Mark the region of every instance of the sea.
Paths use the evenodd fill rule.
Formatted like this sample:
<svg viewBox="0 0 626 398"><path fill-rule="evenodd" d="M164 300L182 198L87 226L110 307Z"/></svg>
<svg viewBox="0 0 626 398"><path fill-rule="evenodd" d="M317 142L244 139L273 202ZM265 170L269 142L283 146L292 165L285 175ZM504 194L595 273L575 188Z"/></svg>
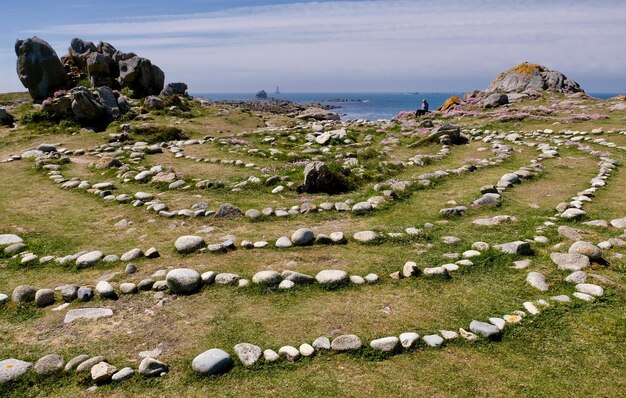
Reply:
<svg viewBox="0 0 626 398"><path fill-rule="evenodd" d="M460 92L442 92L384 93L286 93L268 94L268 98L273 98L292 101L300 104L319 103L336 107L333 111L340 114L342 120L352 120L363 119L368 120L391 119L402 111L414 111L421 108L421 103L424 98L428 101L431 110L437 109L448 97L455 95L462 97L464 93ZM208 100L249 100L255 97L255 93L189 93L195 97L202 97ZM590 93L591 96L604 99L614 97L618 93Z"/></svg>

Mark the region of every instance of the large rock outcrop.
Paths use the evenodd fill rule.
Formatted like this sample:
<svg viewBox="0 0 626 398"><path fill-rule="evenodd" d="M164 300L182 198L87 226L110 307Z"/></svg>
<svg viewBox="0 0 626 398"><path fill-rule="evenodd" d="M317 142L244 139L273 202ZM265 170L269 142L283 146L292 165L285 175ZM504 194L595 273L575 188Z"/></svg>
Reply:
<svg viewBox="0 0 626 398"><path fill-rule="evenodd" d="M17 73L20 80L27 89L34 100L39 102L50 96L57 90L67 88L70 84L69 80L62 63L53 48L45 41L37 37L33 37L25 40L17 40L15 47L15 52L17 56Z"/></svg>
<svg viewBox="0 0 626 398"><path fill-rule="evenodd" d="M349 185L347 179L343 174L331 170L329 166L324 163L319 161L315 161L307 164L304 170L304 184L298 187L298 192L315 193L320 193L335 194L345 192L349 190Z"/></svg>
<svg viewBox="0 0 626 398"><path fill-rule="evenodd" d="M544 66L525 62L502 73L496 77L486 90L486 93L514 93L544 91L549 91L563 93L573 93L584 92L578 83L568 78L560 72L551 70Z"/></svg>
<svg viewBox="0 0 626 398"><path fill-rule="evenodd" d="M136 56L119 62L119 81L122 87L128 87L131 91L131 97L140 98L152 95L159 95L163 89L165 76L162 70L157 66L152 64L150 60Z"/></svg>
<svg viewBox="0 0 626 398"><path fill-rule="evenodd" d="M48 43L41 39L34 37L29 39L17 41L15 47L17 58L17 72L20 79L35 101L41 101L52 96L58 89L70 89L80 84L85 85L82 81L88 78L91 88L109 87L114 90L128 88L132 97L137 98L142 98L152 95L159 95L164 87L165 76L162 70L148 59L140 57L133 53L126 53L119 51L109 43L101 42L97 44L77 38L72 39L67 55L59 59L55 51ZM176 93L180 86L173 86L168 92Z"/></svg>

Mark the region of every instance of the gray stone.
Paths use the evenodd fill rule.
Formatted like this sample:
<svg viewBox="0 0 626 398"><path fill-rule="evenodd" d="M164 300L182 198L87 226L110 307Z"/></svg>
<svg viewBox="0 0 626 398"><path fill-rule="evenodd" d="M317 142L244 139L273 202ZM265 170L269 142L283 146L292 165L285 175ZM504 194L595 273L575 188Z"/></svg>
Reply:
<svg viewBox="0 0 626 398"><path fill-rule="evenodd" d="M393 352L397 350L400 346L400 338L393 336L389 336L391 337L386 337L373 340L370 343L371 348L379 351L386 352Z"/></svg>
<svg viewBox="0 0 626 398"><path fill-rule="evenodd" d="M258 272L252 277L252 281L256 284L268 286L274 286L279 285L282 279L281 276L278 272L269 270L267 271L262 271Z"/></svg>
<svg viewBox="0 0 626 398"><path fill-rule="evenodd" d="M600 297L604 295L604 290L601 286L593 284L587 283L576 284L575 288L578 292L586 294L597 297Z"/></svg>
<svg viewBox="0 0 626 398"><path fill-rule="evenodd" d="M560 214L560 217L564 219L572 220L573 219L577 219L581 218L587 214L584 210L576 208L569 208Z"/></svg>
<svg viewBox="0 0 626 398"><path fill-rule="evenodd" d="M296 285L293 281L289 280L283 280L279 283L278 287L279 289L284 290L290 289L294 287Z"/></svg>
<svg viewBox="0 0 626 398"><path fill-rule="evenodd" d="M293 244L289 238L285 236L281 237L276 241L275 246L278 248L288 248L293 246Z"/></svg>
<svg viewBox="0 0 626 398"><path fill-rule="evenodd" d="M261 357L262 351L260 347L252 344L246 343L242 343L235 345L233 349L240 360L244 366L249 367L255 365Z"/></svg>
<svg viewBox="0 0 626 398"><path fill-rule="evenodd" d="M187 235L189 236L182 236L177 239L175 243L175 246L178 252L182 254L188 254L193 253L205 247L206 244L203 238L199 236Z"/></svg>
<svg viewBox="0 0 626 398"><path fill-rule="evenodd" d="M78 309L75 309L68 311L64 319L64 323L70 323L78 319L85 319L94 320L113 316L113 311L108 308L82 308Z"/></svg>
<svg viewBox="0 0 626 398"><path fill-rule="evenodd" d="M499 338L501 334L501 330L496 326L490 323L473 320L470 324L469 330L476 334L489 339L495 339Z"/></svg>
<svg viewBox="0 0 626 398"><path fill-rule="evenodd" d="M90 358L89 356L85 354L81 354L73 358L69 361L67 363L64 368L64 371L67 372L71 371L77 366L84 362Z"/></svg>
<svg viewBox="0 0 626 398"><path fill-rule="evenodd" d="M264 349L263 355L266 362L272 363L278 361L280 358L279 354L275 352L276 351L270 349L266 349L265 351Z"/></svg>
<svg viewBox="0 0 626 398"><path fill-rule="evenodd" d="M137 270L136 266L134 264L130 263L126 265L124 272L126 274L134 274Z"/></svg>
<svg viewBox="0 0 626 398"><path fill-rule="evenodd" d="M355 233L353 236L354 239L362 243L372 243L380 239L380 235L377 233L373 231L362 231Z"/></svg>
<svg viewBox="0 0 626 398"><path fill-rule="evenodd" d="M126 367L118 371L111 376L111 381L114 382L121 382L125 381L129 379L133 376L134 372L133 368L128 367Z"/></svg>
<svg viewBox="0 0 626 398"><path fill-rule="evenodd" d="M168 372L169 370L168 366L164 363L153 358L147 357L142 360L140 364L137 372L143 376L150 377L157 377L162 376Z"/></svg>
<svg viewBox="0 0 626 398"><path fill-rule="evenodd" d="M341 270L322 270L315 277L316 281L322 285L333 286L343 285L349 283L349 276L345 271Z"/></svg>
<svg viewBox="0 0 626 398"><path fill-rule="evenodd" d="M610 221L611 226L618 229L626 229L626 217L623 218L615 219L614 219ZM1 246L1 242L0 244Z"/></svg>
<svg viewBox="0 0 626 398"><path fill-rule="evenodd" d="M352 283L358 285L364 285L366 282L364 278L360 276L356 275L351 275L349 278Z"/></svg>
<svg viewBox="0 0 626 398"><path fill-rule="evenodd" d="M138 290L143 291L147 291L151 290L155 282L153 279L148 278L148 279L141 280L137 285Z"/></svg>
<svg viewBox="0 0 626 398"><path fill-rule="evenodd" d="M590 261L589 257L579 253L551 253L550 256L551 260L557 265L558 269L563 270L578 271L590 267Z"/></svg>
<svg viewBox="0 0 626 398"><path fill-rule="evenodd" d="M219 218L234 217L241 216L242 214L241 210L232 204L227 203L222 205L214 215L214 218Z"/></svg>
<svg viewBox="0 0 626 398"><path fill-rule="evenodd" d="M136 260L136 259L144 257L144 254L142 250L138 248L135 248L123 254L120 258L121 261L126 262Z"/></svg>
<svg viewBox="0 0 626 398"><path fill-rule="evenodd" d="M581 240L582 238L580 231L574 228L567 226L559 226L557 230L559 235L563 236L570 240L577 241Z"/></svg>
<svg viewBox="0 0 626 398"><path fill-rule="evenodd" d="M406 332L401 334L400 333L399 339L402 346L402 347L406 348L410 348L414 346L419 339L420 335L414 332Z"/></svg>
<svg viewBox="0 0 626 398"><path fill-rule="evenodd" d="M105 360L107 359L103 356L97 356L86 360L80 363L76 368L76 372L90 372L93 366L99 363L107 361Z"/></svg>
<svg viewBox="0 0 626 398"><path fill-rule="evenodd" d="M18 285L13 291L12 297L12 301L18 303L23 303L34 302L37 290L31 286L25 285Z"/></svg>
<svg viewBox="0 0 626 398"><path fill-rule="evenodd" d="M5 255L10 256L23 252L27 249L27 245L23 243L17 243L6 247L3 251Z"/></svg>
<svg viewBox="0 0 626 398"><path fill-rule="evenodd" d="M262 215L260 211L256 209L250 209L245 212L245 216L251 219L258 219Z"/></svg>
<svg viewBox="0 0 626 398"><path fill-rule="evenodd" d="M533 252L529 243L522 241L514 241L516 242L511 242L503 244L495 245L494 247L499 250L505 253L511 254L522 255L532 255Z"/></svg>
<svg viewBox="0 0 626 398"><path fill-rule="evenodd" d="M315 349L311 345L307 343L302 343L298 349L300 353L303 357L310 357L314 355L315 353Z"/></svg>
<svg viewBox="0 0 626 398"><path fill-rule="evenodd" d="M48 306L53 304L55 300L54 293L55 292L51 289L41 289L36 292L35 299L35 301L38 307L43 307Z"/></svg>
<svg viewBox="0 0 626 398"><path fill-rule="evenodd" d="M313 283L315 282L315 278L309 275L293 271L286 270L282 272L281 276L283 279L291 281L297 284L306 284Z"/></svg>
<svg viewBox="0 0 626 398"><path fill-rule="evenodd" d="M171 293L176 294L192 294L200 290L202 283L201 275L195 270L187 268L178 268L180 269L175 269L168 272L166 278L167 285Z"/></svg>
<svg viewBox="0 0 626 398"><path fill-rule="evenodd" d="M117 262L120 260L119 256L112 254L111 255L107 255L102 258L102 261L105 263L112 263Z"/></svg>
<svg viewBox="0 0 626 398"><path fill-rule="evenodd" d="M296 348L292 346L287 345L282 347L278 350L278 354L283 357L284 357L290 362L295 362L299 360L301 356L300 351Z"/></svg>
<svg viewBox="0 0 626 398"><path fill-rule="evenodd" d="M80 268L90 267L102 259L104 255L101 251L94 251L87 253L80 256L76 261L76 265Z"/></svg>
<svg viewBox="0 0 626 398"><path fill-rule="evenodd" d="M208 375L217 375L228 371L232 366L233 362L229 354L220 349L210 349L195 357L192 363L192 369L198 373Z"/></svg>
<svg viewBox="0 0 626 398"><path fill-rule="evenodd" d="M119 287L120 287L120 292L123 294L134 294L138 292L138 289L136 284L132 283L121 283Z"/></svg>
<svg viewBox="0 0 626 398"><path fill-rule="evenodd" d="M102 384L108 382L111 378L113 374L117 372L117 368L103 361L93 366L90 371L93 381L97 384Z"/></svg>
<svg viewBox="0 0 626 398"><path fill-rule="evenodd" d="M83 302L88 301L92 299L94 294L92 289L88 287L83 286L77 289L77 297L79 301Z"/></svg>
<svg viewBox="0 0 626 398"><path fill-rule="evenodd" d="M316 350L320 351L325 350L329 350L331 349L331 345L330 341L327 337L323 336L322 336L320 337L319 337L313 341L312 345Z"/></svg>
<svg viewBox="0 0 626 398"><path fill-rule="evenodd" d="M440 215L444 217L458 217L463 215L468 209L466 206L458 206L450 208L445 208L440 210Z"/></svg>
<svg viewBox="0 0 626 398"><path fill-rule="evenodd" d="M239 275L231 273L220 273L216 275L215 279L215 283L219 285L236 285L240 279Z"/></svg>
<svg viewBox="0 0 626 398"><path fill-rule="evenodd" d="M159 258L160 256L160 254L156 248L152 247L145 252L145 257L150 259Z"/></svg>
<svg viewBox="0 0 626 398"><path fill-rule="evenodd" d="M371 212L373 209L372 203L368 202L360 202L355 204L352 208L352 213L355 214L363 214Z"/></svg>
<svg viewBox="0 0 626 398"><path fill-rule="evenodd" d="M379 278L377 274L371 273L364 277L365 281L369 284L374 284L378 282L379 280Z"/></svg>
<svg viewBox="0 0 626 398"><path fill-rule="evenodd" d="M19 360L17 359L11 358L1 361L0 362L0 384L4 384L21 376L28 371L28 370L32 365L32 363Z"/></svg>
<svg viewBox="0 0 626 398"><path fill-rule="evenodd" d="M571 302L571 300L569 296L565 295L560 295L556 296L552 296L551 299L558 302Z"/></svg>
<svg viewBox="0 0 626 398"><path fill-rule="evenodd" d="M35 363L34 370L38 375L48 375L56 373L62 370L64 366L64 359L59 355L54 354L50 354L41 358Z"/></svg>
<svg viewBox="0 0 626 398"><path fill-rule="evenodd" d="M436 334L432 334L434 335L426 335L422 337L422 339L427 346L437 348L435 347L439 347L444 343L444 339L440 336Z"/></svg>
<svg viewBox="0 0 626 398"><path fill-rule="evenodd" d="M404 264L404 265L402 269L402 276L406 278L419 275L422 271L416 266L418 265L414 262L409 261Z"/></svg>
<svg viewBox="0 0 626 398"><path fill-rule="evenodd" d="M308 246L313 244L315 240L315 236L312 230L305 228L300 228L293 233L291 237L291 242L296 246Z"/></svg>
<svg viewBox="0 0 626 398"><path fill-rule="evenodd" d="M533 287L541 291L547 291L548 289L548 285L545 280L545 276L542 274L538 272L529 272L527 275L526 282Z"/></svg>
<svg viewBox="0 0 626 398"><path fill-rule="evenodd" d="M204 284L209 285L213 284L215 282L216 274L214 271L208 271L201 274L201 278Z"/></svg>
<svg viewBox="0 0 626 398"><path fill-rule="evenodd" d="M341 352L360 349L362 347L362 343L359 337L353 334L349 334L345 335L341 335L333 339L331 343L331 347L333 350Z"/></svg>
<svg viewBox="0 0 626 398"><path fill-rule="evenodd" d="M508 104L509 100L508 95L504 94L495 93L488 96L483 100L482 104L484 108L493 108Z"/></svg>
<svg viewBox="0 0 626 398"><path fill-rule="evenodd" d="M595 245L589 242L583 241L578 241L573 243L570 247L568 251L570 253L576 253L584 255L588 257L592 261L601 259L602 255L602 250Z"/></svg>
<svg viewBox="0 0 626 398"><path fill-rule="evenodd" d="M96 287L96 291L101 298L116 300L118 299L117 293L115 291L113 287L109 282L105 281L101 281L97 283Z"/></svg>
<svg viewBox="0 0 626 398"><path fill-rule="evenodd" d="M345 244L347 243L347 239L345 237L343 233L344 232L332 232L329 236L333 243L338 244Z"/></svg>
<svg viewBox="0 0 626 398"><path fill-rule="evenodd" d="M575 271L566 277L565 280L566 282L574 284L581 284L586 282L587 277L585 272L583 271Z"/></svg>

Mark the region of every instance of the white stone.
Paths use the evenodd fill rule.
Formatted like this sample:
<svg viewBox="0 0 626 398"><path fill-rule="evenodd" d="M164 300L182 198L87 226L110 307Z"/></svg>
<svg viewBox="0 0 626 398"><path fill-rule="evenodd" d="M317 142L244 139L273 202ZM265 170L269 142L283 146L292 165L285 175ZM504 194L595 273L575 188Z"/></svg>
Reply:
<svg viewBox="0 0 626 398"><path fill-rule="evenodd" d="M575 288L578 292L588 294L593 296L600 297L604 295L604 290L601 286L593 284L587 283L576 284Z"/></svg>

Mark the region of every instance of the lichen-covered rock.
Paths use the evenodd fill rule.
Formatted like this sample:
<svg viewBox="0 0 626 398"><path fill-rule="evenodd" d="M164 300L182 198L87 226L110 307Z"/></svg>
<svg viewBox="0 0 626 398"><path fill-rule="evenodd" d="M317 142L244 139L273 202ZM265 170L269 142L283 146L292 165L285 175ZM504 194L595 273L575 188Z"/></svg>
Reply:
<svg viewBox="0 0 626 398"><path fill-rule="evenodd" d="M453 109L457 106L462 102L461 98L455 95L450 97L444 101L444 103L436 110L443 112L447 112Z"/></svg>
<svg viewBox="0 0 626 398"><path fill-rule="evenodd" d="M564 93L573 93L584 92L578 83L568 78L560 72L551 70L544 66L525 62L502 73L492 82L486 90L487 93L516 93L531 90L548 91Z"/></svg>

